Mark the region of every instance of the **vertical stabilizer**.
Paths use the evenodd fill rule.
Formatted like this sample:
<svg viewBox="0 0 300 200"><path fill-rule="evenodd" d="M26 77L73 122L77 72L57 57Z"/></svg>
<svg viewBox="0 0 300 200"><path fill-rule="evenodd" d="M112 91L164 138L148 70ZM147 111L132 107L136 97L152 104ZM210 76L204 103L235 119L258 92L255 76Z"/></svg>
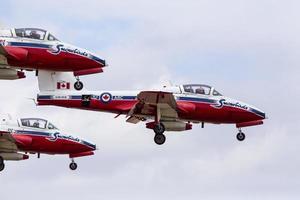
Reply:
<svg viewBox="0 0 300 200"><path fill-rule="evenodd" d="M76 80L72 72L59 72L51 71L39 70L38 73L38 83L40 92L53 91L66 91L75 90L74 88L74 84L76 81Z"/></svg>

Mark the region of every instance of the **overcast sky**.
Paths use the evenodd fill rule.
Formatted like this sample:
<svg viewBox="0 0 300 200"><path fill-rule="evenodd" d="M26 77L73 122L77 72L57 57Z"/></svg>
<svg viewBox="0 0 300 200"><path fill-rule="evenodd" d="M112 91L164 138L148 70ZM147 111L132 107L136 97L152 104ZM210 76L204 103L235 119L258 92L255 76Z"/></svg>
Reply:
<svg viewBox="0 0 300 200"><path fill-rule="evenodd" d="M15 81L0 81L0 112L25 117L42 117L48 119L65 131L97 143L99 148L95 156L75 159L80 167L75 172L68 170L69 160L67 156L42 156L40 160L32 156L30 160L15 162L6 162L6 170L0 174L1 199L15 199L22 198L35 200L70 199L74 200L98 198L107 199L276 199L300 199L300 156L300 127L300 88L299 69L300 59L300 1L252 0L194 0L130 1L105 0L75 1L71 0L51 1L26 1L2 1L0 8L0 26L5 27L39 27L49 30L61 40L96 52L104 58L109 65L103 73L82 78L87 88L93 90L108 90L139 89L159 86L170 80L175 84L190 83L203 83L212 85L223 94L252 104L265 111L269 118L263 126L245 128L246 140L242 143L235 140L237 131L234 125L208 125L203 129L197 125L189 132L167 134L167 142L162 146L156 146L153 141L153 132L141 124L136 125L125 123L124 116L114 120L115 115L53 107L36 107L28 98L34 98L38 90L34 73L27 73L27 79Z"/></svg>

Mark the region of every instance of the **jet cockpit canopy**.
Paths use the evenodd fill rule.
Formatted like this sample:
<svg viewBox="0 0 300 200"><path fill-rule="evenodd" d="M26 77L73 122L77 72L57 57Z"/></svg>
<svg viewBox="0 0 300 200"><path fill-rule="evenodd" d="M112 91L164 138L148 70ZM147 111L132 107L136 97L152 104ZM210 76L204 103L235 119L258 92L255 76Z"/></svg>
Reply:
<svg viewBox="0 0 300 200"><path fill-rule="evenodd" d="M182 85L183 91L183 93L187 93L199 95L206 95L219 96L223 96L219 92L212 87L208 85L200 84L184 84L186 85Z"/></svg>
<svg viewBox="0 0 300 200"><path fill-rule="evenodd" d="M48 121L44 119L38 118L22 118L21 120L20 118L21 126L31 128L45 129L54 130L58 130L58 128L56 128L53 124Z"/></svg>
<svg viewBox="0 0 300 200"><path fill-rule="evenodd" d="M54 41L59 41L52 34L45 30L36 28L15 28L14 30L16 37L26 38L39 40Z"/></svg>

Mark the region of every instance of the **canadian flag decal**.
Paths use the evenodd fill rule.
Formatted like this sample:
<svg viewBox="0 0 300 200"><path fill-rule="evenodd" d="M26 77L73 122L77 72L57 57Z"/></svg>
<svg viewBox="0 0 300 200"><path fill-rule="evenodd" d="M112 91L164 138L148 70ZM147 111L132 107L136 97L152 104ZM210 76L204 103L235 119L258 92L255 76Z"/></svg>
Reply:
<svg viewBox="0 0 300 200"><path fill-rule="evenodd" d="M70 89L70 82L62 81L58 82L57 83L57 89L65 90L66 89Z"/></svg>

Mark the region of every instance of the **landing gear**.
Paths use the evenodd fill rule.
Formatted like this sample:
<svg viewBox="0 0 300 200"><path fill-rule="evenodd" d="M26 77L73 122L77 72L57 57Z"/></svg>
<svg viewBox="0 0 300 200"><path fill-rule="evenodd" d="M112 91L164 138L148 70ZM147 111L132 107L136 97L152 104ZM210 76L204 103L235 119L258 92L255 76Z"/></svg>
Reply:
<svg viewBox="0 0 300 200"><path fill-rule="evenodd" d="M83 83L78 79L80 78L76 77L77 80L74 84L74 88L77 90L82 90L83 88Z"/></svg>
<svg viewBox="0 0 300 200"><path fill-rule="evenodd" d="M246 136L245 135L242 131L243 130L239 129L239 132L236 136L237 140L240 141L241 141L245 140Z"/></svg>
<svg viewBox="0 0 300 200"><path fill-rule="evenodd" d="M155 123L154 121L153 131L155 132L154 141L156 144L161 145L165 143L166 139L165 135L163 133L165 132L165 128L164 124L160 122L161 116L161 111L159 106L157 106L156 108ZM159 96L156 97L159 99Z"/></svg>
<svg viewBox="0 0 300 200"><path fill-rule="evenodd" d="M165 143L166 139L165 135L163 133L165 132L165 128L163 124L161 123L159 123L155 125L153 129L155 133L154 142L159 145L161 145Z"/></svg>
<svg viewBox="0 0 300 200"><path fill-rule="evenodd" d="M77 165L72 158L72 161L69 166L70 169L73 170L73 171L77 169Z"/></svg>
<svg viewBox="0 0 300 200"><path fill-rule="evenodd" d="M4 170L5 168L5 164L3 162L0 166L0 172Z"/></svg>
<svg viewBox="0 0 300 200"><path fill-rule="evenodd" d="M0 155L0 171L3 171L5 167L4 161L2 157Z"/></svg>
<svg viewBox="0 0 300 200"><path fill-rule="evenodd" d="M82 90L83 88L83 83L80 81L76 81L74 84L74 88L77 90Z"/></svg>
<svg viewBox="0 0 300 200"><path fill-rule="evenodd" d="M161 145L165 143L166 139L165 135L163 134L155 134L154 140L156 144Z"/></svg>
<svg viewBox="0 0 300 200"><path fill-rule="evenodd" d="M163 134L165 132L165 128L163 124L162 123L159 123L155 124L155 125L153 129L156 134Z"/></svg>

